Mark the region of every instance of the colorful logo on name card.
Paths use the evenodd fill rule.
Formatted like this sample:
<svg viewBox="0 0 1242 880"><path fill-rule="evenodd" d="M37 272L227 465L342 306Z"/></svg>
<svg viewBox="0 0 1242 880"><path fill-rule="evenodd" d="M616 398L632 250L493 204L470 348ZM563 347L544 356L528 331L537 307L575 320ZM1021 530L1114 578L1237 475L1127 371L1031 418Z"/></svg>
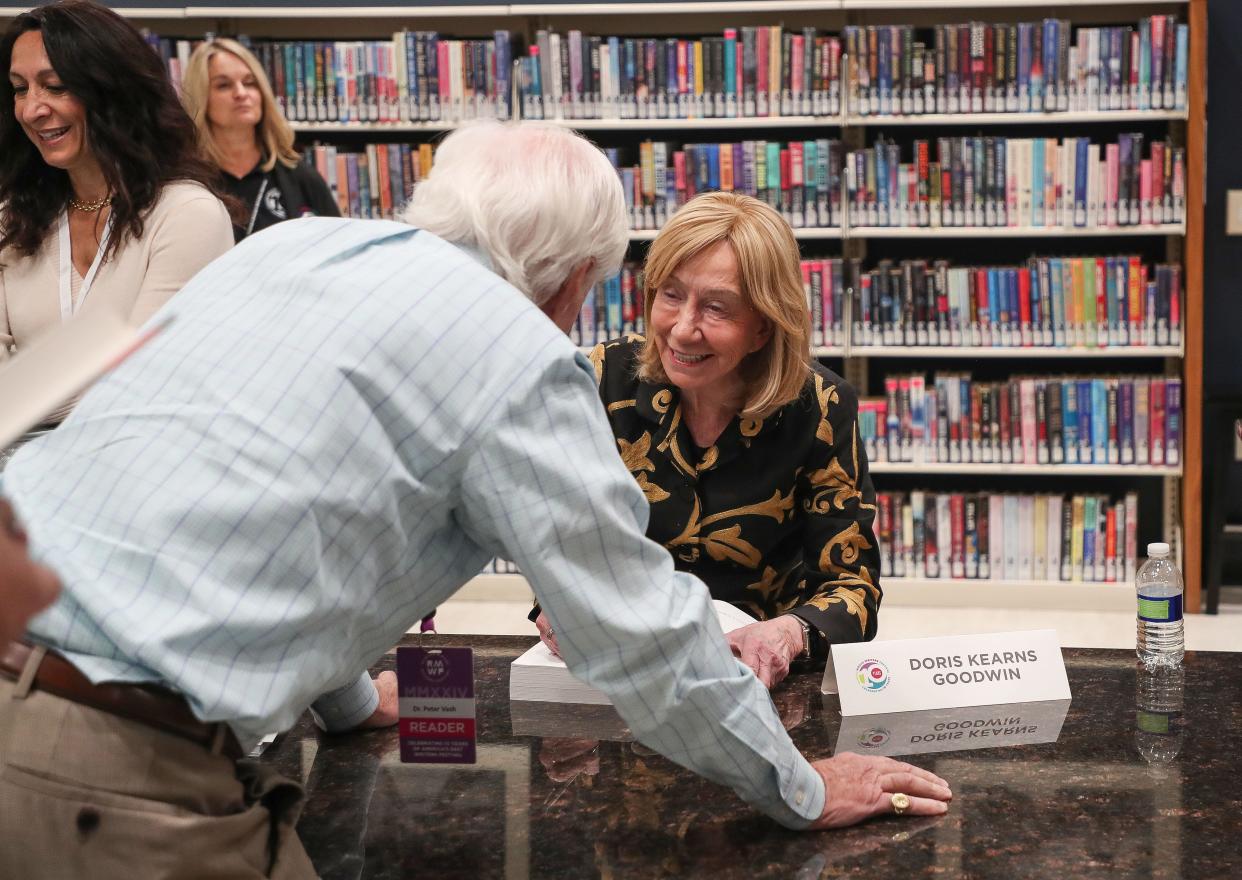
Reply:
<svg viewBox="0 0 1242 880"><path fill-rule="evenodd" d="M863 689L869 692L877 692L882 690L889 684L890 678L889 670L883 662L873 659L867 659L860 663L856 670L856 678Z"/></svg>
<svg viewBox="0 0 1242 880"><path fill-rule="evenodd" d="M890 740L890 732L883 728L872 728L864 731L858 738L858 744L865 748L880 748Z"/></svg>

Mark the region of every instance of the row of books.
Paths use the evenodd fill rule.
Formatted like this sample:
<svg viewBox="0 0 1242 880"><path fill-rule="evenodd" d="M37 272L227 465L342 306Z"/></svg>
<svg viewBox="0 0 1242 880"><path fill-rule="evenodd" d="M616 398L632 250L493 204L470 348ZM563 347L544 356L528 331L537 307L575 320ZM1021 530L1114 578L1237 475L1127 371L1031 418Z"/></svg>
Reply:
<svg viewBox="0 0 1242 880"><path fill-rule="evenodd" d="M1065 582L1133 582L1137 564L1138 498L1134 492L1121 497L1089 494L1062 495L912 492L877 492L877 523L882 576L893 577Z"/></svg>
<svg viewBox="0 0 1242 880"><path fill-rule="evenodd" d="M1150 140L1145 158L1143 134L1120 134L1114 144L1092 143L1090 138L1014 138L973 136L937 138L935 162L931 160L929 140L915 140L910 161L902 162L900 145L881 138L871 147L846 153L844 175L850 223L855 226L960 226L973 227L1102 228L1184 222L1185 197L1185 150L1166 140ZM796 206L795 193L789 203Z"/></svg>
<svg viewBox="0 0 1242 880"><path fill-rule="evenodd" d="M734 191L750 195L777 208L794 227L839 227L842 222L842 171L846 154L841 142L832 138L786 142L752 140L730 143L688 144L681 148L668 141L645 141L639 145L639 164L622 165L620 150L608 147L605 151L621 176L633 228L640 230L659 229L674 211L698 194L711 191Z"/></svg>
<svg viewBox="0 0 1242 880"><path fill-rule="evenodd" d="M800 267L811 320L812 346L980 346L1022 349L1053 348L1099 348L1180 345L1182 338L1182 267L1172 264L1143 265L1137 256L1031 258L1025 266L956 267L943 260L880 261L874 269L863 270L861 259L803 259ZM643 332L642 264L629 262L618 275L599 283L588 296L573 335L579 345L592 345L628 332Z"/></svg>
<svg viewBox="0 0 1242 880"><path fill-rule="evenodd" d="M778 26L724 28L721 34L689 38L605 36L540 29L517 63L518 97L523 117L565 119L838 116L844 110L859 117L940 113L1186 109L1188 28L1173 16L1154 15L1129 26L1073 29L1066 20L988 24L977 22L938 25L929 30L910 25L850 26L834 36L809 27L789 32ZM512 116L513 36L499 29L486 39L454 39L435 32L401 30L388 39L339 41L251 41L242 37L260 57L284 113L291 121L404 123ZM196 41L147 35L150 43L164 57L174 82L179 82Z"/></svg>
<svg viewBox="0 0 1242 880"><path fill-rule="evenodd" d="M570 338L577 345L587 347L630 333L645 333L642 263L628 261L618 274L599 282L588 292L575 323L570 331Z"/></svg>
<svg viewBox="0 0 1242 880"><path fill-rule="evenodd" d="M340 149L333 145L313 145L304 152L303 161L313 165L326 182L336 198L343 216L371 219L395 219L404 207L415 184L428 175L434 158L431 144L382 144L368 144L356 151Z"/></svg>
<svg viewBox="0 0 1242 880"><path fill-rule="evenodd" d="M424 121L461 121L478 118L510 118L512 57L509 31L497 30L490 39L448 39L432 31L400 31L387 40L319 41L254 41L241 37L261 62L282 113L292 122L405 123ZM179 87L190 55L201 40L165 39L148 33L148 41L165 60L174 85Z"/></svg>
<svg viewBox="0 0 1242 880"><path fill-rule="evenodd" d="M719 190L744 192L772 205L795 227L840 227L848 208L850 225L874 227L979 227L1108 228L1183 222L1185 209L1185 150L1164 140L1151 140L1143 157L1144 136L1126 133L1110 144L1091 143L1089 138L1031 139L973 136L936 138L936 159L932 161L930 140L914 140L911 162L902 162L900 145L880 137L874 146L846 153L838 139L677 144L670 141L644 141L638 146L638 164L626 164L618 147L605 150L621 176L634 229L658 229L672 212L700 192Z"/></svg>
<svg viewBox="0 0 1242 880"><path fill-rule="evenodd" d="M878 462L957 463L1176 465L1181 461L1182 387L1180 378L1156 376L1073 376L1017 377L998 382L974 381L969 373L937 373L929 383L922 374L885 377L885 398L860 401L858 427L870 460Z"/></svg>
<svg viewBox="0 0 1242 880"><path fill-rule="evenodd" d="M519 87L522 115L528 118L697 118L701 117L836 116L841 112L842 40L808 27L794 33L777 26L725 28L722 35L697 38L593 36L572 29L564 35L540 29L520 66Z"/></svg>
<svg viewBox="0 0 1242 880"><path fill-rule="evenodd" d="M1124 256L1057 258L1032 257L1024 266L953 267L946 260L881 260L874 269L862 271L858 260L831 259L804 261L802 271L812 317L812 344L846 344L845 330L852 345L933 345L1089 347L1179 345L1182 338L1182 266L1174 264L1143 265L1137 256Z"/></svg>
<svg viewBox="0 0 1242 880"><path fill-rule="evenodd" d="M1185 109L1187 98L1188 27L1173 16L1157 15L1141 19L1136 26L1079 28L1075 36L1070 21L1048 18L1039 22L936 24L930 44L919 39L921 30L911 25L845 27L842 39L850 61L845 89L848 112L862 116L936 113L1027 112Z"/></svg>

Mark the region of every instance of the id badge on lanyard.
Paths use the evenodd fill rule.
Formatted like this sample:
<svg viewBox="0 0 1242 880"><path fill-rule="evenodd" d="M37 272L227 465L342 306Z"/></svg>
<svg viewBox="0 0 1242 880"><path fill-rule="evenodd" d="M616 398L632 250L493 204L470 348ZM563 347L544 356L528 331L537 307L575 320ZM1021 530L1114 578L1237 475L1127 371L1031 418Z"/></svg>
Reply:
<svg viewBox="0 0 1242 880"><path fill-rule="evenodd" d="M74 314L75 308L72 296L71 277L73 270L71 243L68 220L68 212L64 211L60 214L58 235L59 241L59 301L62 321L66 321ZM83 279L79 292L78 307L84 303L102 262L109 238L112 226L113 215L109 214L96 255L86 275Z"/></svg>

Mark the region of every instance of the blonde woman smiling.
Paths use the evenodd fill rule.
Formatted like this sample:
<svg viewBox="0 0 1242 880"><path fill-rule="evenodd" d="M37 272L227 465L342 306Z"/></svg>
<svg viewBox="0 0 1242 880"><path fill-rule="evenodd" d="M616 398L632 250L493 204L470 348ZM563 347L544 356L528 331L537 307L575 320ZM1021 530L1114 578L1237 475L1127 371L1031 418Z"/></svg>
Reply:
<svg viewBox="0 0 1242 880"><path fill-rule="evenodd" d="M810 358L808 309L801 280L797 242L785 221L767 205L744 195L719 192L699 196L678 211L651 245L645 269L646 338L628 337L599 345L590 355L620 454L651 504L646 535L669 550L678 569L693 573L707 584L713 597L733 603L760 620L727 636L735 653L769 688L782 680L794 662L822 660L831 644L872 639L881 597L878 547L874 532L875 498L864 451L857 438L857 396L848 383ZM545 641L555 648L555 636L536 608L536 622Z"/></svg>

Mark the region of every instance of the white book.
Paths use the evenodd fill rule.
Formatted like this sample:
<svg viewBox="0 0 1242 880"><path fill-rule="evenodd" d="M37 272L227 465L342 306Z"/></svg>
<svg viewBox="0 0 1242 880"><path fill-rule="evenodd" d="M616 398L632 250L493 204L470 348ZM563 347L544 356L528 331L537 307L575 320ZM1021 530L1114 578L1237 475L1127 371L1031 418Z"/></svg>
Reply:
<svg viewBox="0 0 1242 880"><path fill-rule="evenodd" d="M1016 580L1018 576L1019 531L1018 512L1018 498L1013 495L1004 495L1003 500L1004 544L1004 553L1003 576L1005 580Z"/></svg>
<svg viewBox="0 0 1242 880"><path fill-rule="evenodd" d="M1018 579L1028 581L1034 579L1034 496L1027 494L1018 497L1018 529L1019 533L1018 552Z"/></svg>
<svg viewBox="0 0 1242 880"><path fill-rule="evenodd" d="M1136 493L1127 493L1124 500L1125 518L1125 580L1132 584L1135 578L1137 563L1137 508L1138 498ZM1119 532L1118 537L1119 553L1122 543L1122 539Z"/></svg>
<svg viewBox="0 0 1242 880"><path fill-rule="evenodd" d="M1039 581L1047 580L1048 533L1047 528L1047 496L1040 495L1034 497L1033 506L1033 521L1034 531L1033 538L1032 579Z"/></svg>
<svg viewBox="0 0 1242 880"><path fill-rule="evenodd" d="M1058 225L1071 228L1074 224L1073 202L1074 198L1075 174L1076 138L1065 138L1058 152Z"/></svg>
<svg viewBox="0 0 1242 880"><path fill-rule="evenodd" d="M1027 139L1019 139L1015 150L1017 161L1017 207L1018 221L1015 225L1024 227L1033 225L1032 216L1032 190L1033 176L1031 160L1033 151L1031 141Z"/></svg>
<svg viewBox="0 0 1242 880"><path fill-rule="evenodd" d="M0 409L0 449L7 447L56 409L89 386L97 378L117 365L164 328L171 319L154 322L141 331L133 327L112 310L100 309L79 313L20 349L0 370L0 399L5 403Z"/></svg>
<svg viewBox="0 0 1242 880"><path fill-rule="evenodd" d="M510 688L510 701L524 701L612 705L606 695L574 677L564 662L550 651L541 640L511 663ZM711 600L722 631L726 633L755 622L749 614L724 601Z"/></svg>
<svg viewBox="0 0 1242 880"><path fill-rule="evenodd" d="M1048 538L1047 581L1061 581L1062 519L1063 515L1062 510L1063 500L1061 496L1053 495L1047 498L1047 532Z"/></svg>
<svg viewBox="0 0 1242 880"><path fill-rule="evenodd" d="M988 554L991 579L1004 579L1004 500L1002 495L993 493L988 496L989 539Z"/></svg>
<svg viewBox="0 0 1242 880"><path fill-rule="evenodd" d="M1093 229L1103 224L1099 209L1100 201L1100 185L1104 169L1101 167L1100 148L1098 144L1088 145L1087 214L1086 226Z"/></svg>
<svg viewBox="0 0 1242 880"><path fill-rule="evenodd" d="M633 733L612 705L570 704L517 700L513 700L509 703L511 730L514 736L570 738L577 740L597 740L619 742L634 741Z"/></svg>

